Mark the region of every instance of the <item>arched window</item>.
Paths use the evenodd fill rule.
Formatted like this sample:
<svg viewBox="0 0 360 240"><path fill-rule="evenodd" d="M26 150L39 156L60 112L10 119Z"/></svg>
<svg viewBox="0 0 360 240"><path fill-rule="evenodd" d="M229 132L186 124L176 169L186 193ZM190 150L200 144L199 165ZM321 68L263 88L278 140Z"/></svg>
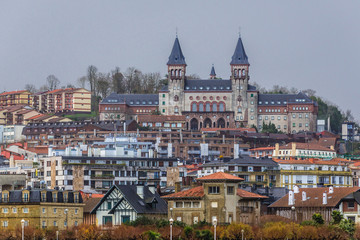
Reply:
<svg viewBox="0 0 360 240"><path fill-rule="evenodd" d="M219 105L219 110L220 112L224 112L225 110L224 103L221 102Z"/></svg>
<svg viewBox="0 0 360 240"><path fill-rule="evenodd" d="M203 103L200 103L199 106L199 112L203 112L204 111L204 107Z"/></svg>
<svg viewBox="0 0 360 240"><path fill-rule="evenodd" d="M176 78L177 74L177 70L174 70L174 75Z"/></svg>
<svg viewBox="0 0 360 240"><path fill-rule="evenodd" d="M192 104L192 112L197 112L197 106L195 102L193 103Z"/></svg>
<svg viewBox="0 0 360 240"><path fill-rule="evenodd" d="M179 112L177 105L174 109L174 112L177 113Z"/></svg>
<svg viewBox="0 0 360 240"><path fill-rule="evenodd" d="M212 110L213 112L217 112L217 103L213 103L213 108L212 106L213 109Z"/></svg>
<svg viewBox="0 0 360 240"><path fill-rule="evenodd" d="M234 69L234 76L237 76L237 69Z"/></svg>
<svg viewBox="0 0 360 240"><path fill-rule="evenodd" d="M173 76L173 68L170 73L170 76Z"/></svg>
<svg viewBox="0 0 360 240"><path fill-rule="evenodd" d="M181 75L181 71L182 73L181 68L179 71L178 69L178 74L180 78Z"/></svg>
<svg viewBox="0 0 360 240"><path fill-rule="evenodd" d="M242 76L245 76L245 70L242 70Z"/></svg>
<svg viewBox="0 0 360 240"><path fill-rule="evenodd" d="M179 101L179 99L178 95L175 95L174 97L174 101Z"/></svg>
<svg viewBox="0 0 360 240"><path fill-rule="evenodd" d="M210 112L211 110L210 103L206 103L206 112Z"/></svg>

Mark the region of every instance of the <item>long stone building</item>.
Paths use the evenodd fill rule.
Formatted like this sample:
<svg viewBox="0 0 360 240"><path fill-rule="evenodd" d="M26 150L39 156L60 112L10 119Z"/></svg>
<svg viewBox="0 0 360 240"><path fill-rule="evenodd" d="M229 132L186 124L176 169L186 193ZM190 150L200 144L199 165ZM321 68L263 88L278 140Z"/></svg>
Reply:
<svg viewBox="0 0 360 240"><path fill-rule="evenodd" d="M187 79L186 74L187 65L178 38L176 37L167 65L168 71L168 84L161 89L158 94L141 94L137 95L117 94L113 93L101 102L99 108L101 120L120 119L137 119L137 115L149 115L156 111L163 115L184 115L186 119L186 129L193 130L212 127L229 128L244 126L255 126L260 129L265 124L274 123L277 129L287 133L295 133L301 131L315 131L318 108L316 103L303 93L293 94L260 94L256 87L249 84L250 78L249 71L250 65L240 36L230 63L230 79L217 79L214 67L212 68L209 79L201 80Z"/></svg>

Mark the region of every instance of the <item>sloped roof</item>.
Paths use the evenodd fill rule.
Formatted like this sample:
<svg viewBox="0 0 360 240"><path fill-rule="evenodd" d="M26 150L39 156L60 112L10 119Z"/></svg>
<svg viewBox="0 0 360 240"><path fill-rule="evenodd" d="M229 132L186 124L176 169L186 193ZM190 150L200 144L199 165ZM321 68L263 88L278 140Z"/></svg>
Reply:
<svg viewBox="0 0 360 240"><path fill-rule="evenodd" d="M242 198L250 199L259 198L264 199L269 197L261 195L255 193L249 192L245 190L239 188L238 190L237 188L237 195L241 197Z"/></svg>
<svg viewBox="0 0 360 240"><path fill-rule="evenodd" d="M101 104L126 104L130 106L158 106L159 102L159 95L157 94L123 94L111 93L110 95L102 100Z"/></svg>
<svg viewBox="0 0 360 240"><path fill-rule="evenodd" d="M83 207L83 212L86 213L90 213L96 206L101 200L101 198L90 198L84 202L85 204L84 209Z"/></svg>
<svg viewBox="0 0 360 240"><path fill-rule="evenodd" d="M336 158L329 160L316 159L310 158L311 159L298 160L292 159L288 160L276 159L272 159L279 164L305 164L314 165L312 164L321 165L338 165L342 166L346 164L350 164L354 162L351 161L346 159Z"/></svg>
<svg viewBox="0 0 360 240"><path fill-rule="evenodd" d="M239 158L234 159L225 164L228 165L232 165L251 166L269 166L274 167L278 166L277 162L269 158L255 158L245 155L240 155Z"/></svg>
<svg viewBox="0 0 360 240"><path fill-rule="evenodd" d="M176 37L171 53L169 57L169 59L167 63L169 65L182 65L186 64L184 55L183 55L180 44L178 38L179 37Z"/></svg>
<svg viewBox="0 0 360 240"><path fill-rule="evenodd" d="M5 92L1 93L0 96L3 95L20 94L19 93L29 92L26 90L17 90L19 91L15 91Z"/></svg>
<svg viewBox="0 0 360 240"><path fill-rule="evenodd" d="M245 180L242 178L238 177L231 174L226 173L222 172L217 172L200 178L197 178L198 181L232 181L240 181L238 182Z"/></svg>
<svg viewBox="0 0 360 240"><path fill-rule="evenodd" d="M285 106L289 103L303 104L306 103L314 103L314 101L305 94L301 92L297 93L299 94L259 94L258 99L258 105L261 106Z"/></svg>
<svg viewBox="0 0 360 240"><path fill-rule="evenodd" d="M239 37L234 53L232 57L231 63L229 64L249 64L247 55L246 54L241 38L242 37Z"/></svg>
<svg viewBox="0 0 360 240"><path fill-rule="evenodd" d="M231 80L217 79L207 79L205 80L186 80L185 85L185 91L229 91L232 89L231 86Z"/></svg>
<svg viewBox="0 0 360 240"><path fill-rule="evenodd" d="M167 195L162 197L163 198L167 199L182 198L202 198L204 195L204 190L203 186L199 186L197 187L191 188L183 191Z"/></svg>
<svg viewBox="0 0 360 240"><path fill-rule="evenodd" d="M330 151L335 152L335 150L330 150L332 149L323 146L317 143L309 142L311 143L304 143L296 142L296 149L316 150L323 151ZM280 150L288 149L292 149L292 146L293 142L280 146L279 147Z"/></svg>
<svg viewBox="0 0 360 240"><path fill-rule="evenodd" d="M159 122L176 121L184 121L186 120L186 116L184 115L139 115L138 117L138 121L139 123L144 122Z"/></svg>
<svg viewBox="0 0 360 240"><path fill-rule="evenodd" d="M272 147L261 147L257 148L252 148L248 150L250 151L262 151L273 150L276 148Z"/></svg>
<svg viewBox="0 0 360 240"><path fill-rule="evenodd" d="M304 207L336 207L340 202L344 198L351 194L359 191L360 187L346 187L332 188L334 189L333 193L329 193L329 187L322 187L320 188L303 188L299 189L299 193L294 193L295 204L293 206L301 208ZM289 208L293 205L288 204L289 194L288 194L283 197L269 206L274 208L283 207ZM327 205L323 204L323 193L327 192ZM307 201L302 201L302 192L306 192Z"/></svg>

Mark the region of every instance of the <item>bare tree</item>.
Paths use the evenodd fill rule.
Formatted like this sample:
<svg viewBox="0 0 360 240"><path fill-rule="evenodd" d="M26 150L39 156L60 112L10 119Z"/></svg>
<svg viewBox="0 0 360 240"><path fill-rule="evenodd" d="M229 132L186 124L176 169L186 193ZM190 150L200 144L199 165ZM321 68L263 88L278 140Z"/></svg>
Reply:
<svg viewBox="0 0 360 240"><path fill-rule="evenodd" d="M88 68L87 73L87 81L88 81L90 86L90 90L93 96L94 94L95 96L96 88L97 75L97 71L98 71L96 67L92 65L91 64Z"/></svg>
<svg viewBox="0 0 360 240"><path fill-rule="evenodd" d="M311 97L315 96L316 92L316 90L310 89L306 89L301 91L303 92L303 93L310 97Z"/></svg>
<svg viewBox="0 0 360 240"><path fill-rule="evenodd" d="M354 118L350 109L348 109L347 111L346 109L345 115L345 119L349 121L354 121Z"/></svg>
<svg viewBox="0 0 360 240"><path fill-rule="evenodd" d="M145 93L156 93L160 86L160 83L161 77L160 73L145 73L147 74L143 74L142 81L142 92Z"/></svg>
<svg viewBox="0 0 360 240"><path fill-rule="evenodd" d="M126 70L125 75L125 80L126 92L129 93L141 93L141 75L142 75L141 71L133 67L130 67Z"/></svg>
<svg viewBox="0 0 360 240"><path fill-rule="evenodd" d="M25 86L25 90L29 91L31 93L35 93L37 90L35 86L36 85L30 84L26 84Z"/></svg>
<svg viewBox="0 0 360 240"><path fill-rule="evenodd" d="M83 76L78 79L77 80L77 85L81 88L85 88L87 81L87 77L85 76Z"/></svg>
<svg viewBox="0 0 360 240"><path fill-rule="evenodd" d="M60 80L53 75L49 75L46 79L48 88L50 91L53 90L57 89L58 88L60 84Z"/></svg>
<svg viewBox="0 0 360 240"><path fill-rule="evenodd" d="M200 79L200 76L197 74L190 74L186 76L187 79L192 80Z"/></svg>
<svg viewBox="0 0 360 240"><path fill-rule="evenodd" d="M96 84L96 96L101 96L102 98L106 98L108 95L110 91L111 82L110 78L111 80L110 74L106 73L98 73Z"/></svg>
<svg viewBox="0 0 360 240"><path fill-rule="evenodd" d="M47 85L43 85L39 88L39 92L44 92L49 90Z"/></svg>
<svg viewBox="0 0 360 240"><path fill-rule="evenodd" d="M75 88L75 86L73 84L69 83L66 85L66 88Z"/></svg>

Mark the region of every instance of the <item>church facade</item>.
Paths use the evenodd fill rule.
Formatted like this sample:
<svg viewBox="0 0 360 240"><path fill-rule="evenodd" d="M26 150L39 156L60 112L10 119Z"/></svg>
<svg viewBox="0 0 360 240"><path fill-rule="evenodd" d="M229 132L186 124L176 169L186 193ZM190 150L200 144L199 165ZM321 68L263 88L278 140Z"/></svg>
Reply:
<svg viewBox="0 0 360 240"><path fill-rule="evenodd" d="M135 119L142 114L151 114L150 109L159 111L161 115L184 115L186 119L184 129L191 130L198 130L202 128L231 128L256 126L260 130L264 124L274 123L278 130L287 133L293 133L301 131L316 131L317 104L303 93L293 94L260 94L256 88L249 83L250 78L249 71L250 64L241 38L239 38L229 66L230 79L217 79L214 67L212 67L209 79L187 79L186 74L187 65L178 38L176 37L167 65L168 73L168 85L163 87L157 95L151 94L130 95L122 94L112 94L100 103L100 114L101 120L108 120L105 116L123 116ZM122 114L116 114L117 109L122 110ZM123 112L127 108L128 114Z"/></svg>

